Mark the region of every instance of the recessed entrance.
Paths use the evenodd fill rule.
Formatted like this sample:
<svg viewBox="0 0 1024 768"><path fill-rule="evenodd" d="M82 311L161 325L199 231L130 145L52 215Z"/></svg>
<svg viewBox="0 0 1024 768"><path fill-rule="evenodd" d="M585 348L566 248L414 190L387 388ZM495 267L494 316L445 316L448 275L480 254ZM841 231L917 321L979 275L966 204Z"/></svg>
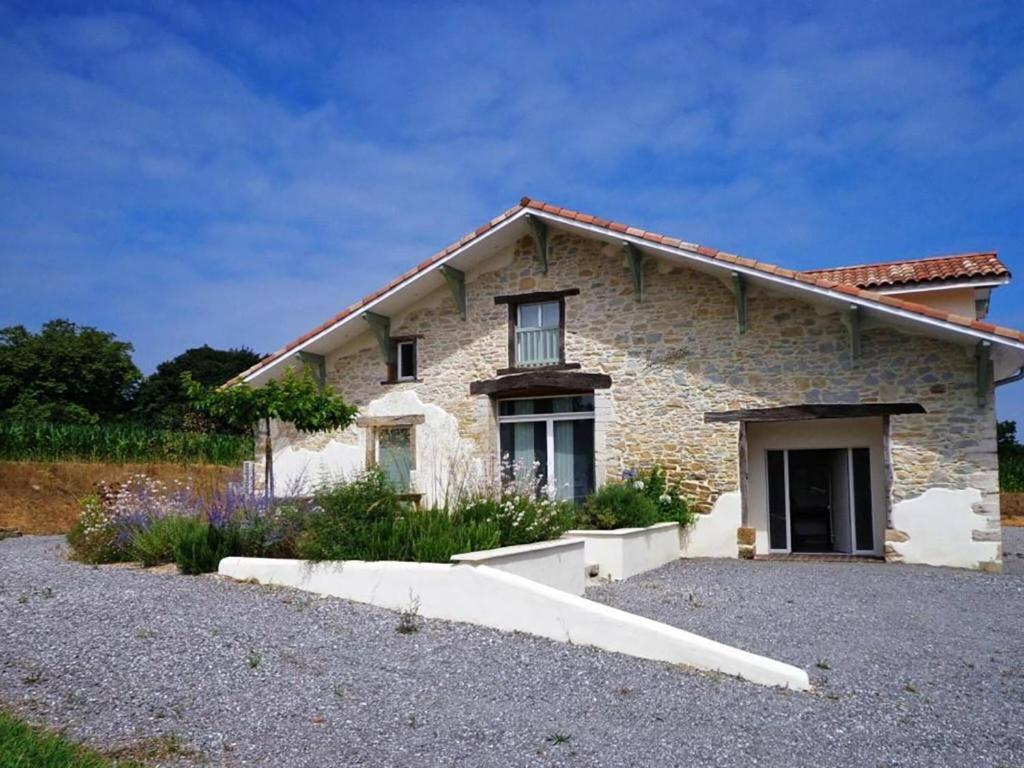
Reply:
<svg viewBox="0 0 1024 768"><path fill-rule="evenodd" d="M870 468L870 453L867 447L828 449L768 450L767 457L770 550L806 553L871 553L874 548L874 538Z"/></svg>

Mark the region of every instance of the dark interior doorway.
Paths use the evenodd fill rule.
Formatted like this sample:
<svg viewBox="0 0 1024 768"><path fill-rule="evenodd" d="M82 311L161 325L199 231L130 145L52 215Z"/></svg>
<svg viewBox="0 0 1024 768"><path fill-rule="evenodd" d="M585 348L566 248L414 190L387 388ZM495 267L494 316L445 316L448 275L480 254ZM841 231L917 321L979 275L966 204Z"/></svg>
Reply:
<svg viewBox="0 0 1024 768"><path fill-rule="evenodd" d="M811 449L768 452L770 539L772 549L809 553L852 553L856 551L872 550L874 537L872 525L870 479L868 467L868 448L843 449Z"/></svg>

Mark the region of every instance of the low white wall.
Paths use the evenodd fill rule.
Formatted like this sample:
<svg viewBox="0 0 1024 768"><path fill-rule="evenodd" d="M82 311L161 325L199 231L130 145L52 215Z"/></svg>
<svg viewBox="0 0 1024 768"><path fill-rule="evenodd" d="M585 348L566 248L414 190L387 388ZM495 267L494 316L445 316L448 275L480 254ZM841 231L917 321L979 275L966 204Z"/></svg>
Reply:
<svg viewBox="0 0 1024 768"><path fill-rule="evenodd" d="M982 502L982 492L976 489L955 490L934 488L917 497L894 504L891 516L892 527L907 536L907 540L888 542L903 562L977 569L983 563L1000 563L1000 530L998 520L975 512L975 505ZM982 537L990 537L996 540L975 541L975 532Z"/></svg>
<svg viewBox="0 0 1024 768"><path fill-rule="evenodd" d="M799 668L735 648L508 573L490 567L420 563L351 561L313 564L306 561L231 557L220 562L219 574L238 579L255 579L263 583L282 585L399 610L417 601L420 616L476 624L507 631L519 631L564 642L587 645L615 652L733 675L761 684L805 690L809 688L808 675Z"/></svg>
<svg viewBox="0 0 1024 768"><path fill-rule="evenodd" d="M486 566L510 573L577 595L583 595L586 587L584 544L583 539L560 539L523 545L518 545L455 555L451 557L452 562L475 566Z"/></svg>
<svg viewBox="0 0 1024 768"><path fill-rule="evenodd" d="M694 524L683 529L681 536L682 542L682 556L686 558L734 558L738 557L737 530L742 524L742 514L741 495L738 490L719 495L710 513L698 515Z"/></svg>
<svg viewBox="0 0 1024 768"><path fill-rule="evenodd" d="M678 523L668 522L656 524L645 528L626 528L610 530L574 530L564 533L565 537L582 539L585 543L585 558L587 563L599 565L598 577L620 580L661 566L678 559L680 555L680 536Z"/></svg>

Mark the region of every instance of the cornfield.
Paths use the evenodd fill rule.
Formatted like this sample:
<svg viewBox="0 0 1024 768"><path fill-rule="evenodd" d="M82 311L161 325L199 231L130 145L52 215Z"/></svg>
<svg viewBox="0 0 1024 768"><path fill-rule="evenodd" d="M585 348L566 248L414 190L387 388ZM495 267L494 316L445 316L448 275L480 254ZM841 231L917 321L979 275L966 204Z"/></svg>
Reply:
<svg viewBox="0 0 1024 768"><path fill-rule="evenodd" d="M0 420L0 460L73 461L125 463L145 461L190 464L236 465L253 456L252 438L244 436L180 432L152 429L130 424L83 425L27 422Z"/></svg>
<svg viewBox="0 0 1024 768"><path fill-rule="evenodd" d="M1024 450L1001 450L999 457L999 479L1001 491L1019 493L1024 492Z"/></svg>

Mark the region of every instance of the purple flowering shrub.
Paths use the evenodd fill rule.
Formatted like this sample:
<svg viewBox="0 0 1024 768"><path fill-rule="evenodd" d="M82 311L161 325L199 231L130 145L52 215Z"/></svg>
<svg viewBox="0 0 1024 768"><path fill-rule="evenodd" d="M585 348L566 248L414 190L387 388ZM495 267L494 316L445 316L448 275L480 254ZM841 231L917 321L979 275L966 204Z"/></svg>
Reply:
<svg viewBox="0 0 1024 768"><path fill-rule="evenodd" d="M148 567L175 561L184 572L203 572L195 568L215 569L220 557L232 555L294 557L295 542L303 515L303 503L289 500L271 502L265 496L243 493L232 487L204 499L185 483L168 484L143 475L135 475L120 485L83 500L80 518L68 536L73 557L83 562L100 563L138 560Z"/></svg>

